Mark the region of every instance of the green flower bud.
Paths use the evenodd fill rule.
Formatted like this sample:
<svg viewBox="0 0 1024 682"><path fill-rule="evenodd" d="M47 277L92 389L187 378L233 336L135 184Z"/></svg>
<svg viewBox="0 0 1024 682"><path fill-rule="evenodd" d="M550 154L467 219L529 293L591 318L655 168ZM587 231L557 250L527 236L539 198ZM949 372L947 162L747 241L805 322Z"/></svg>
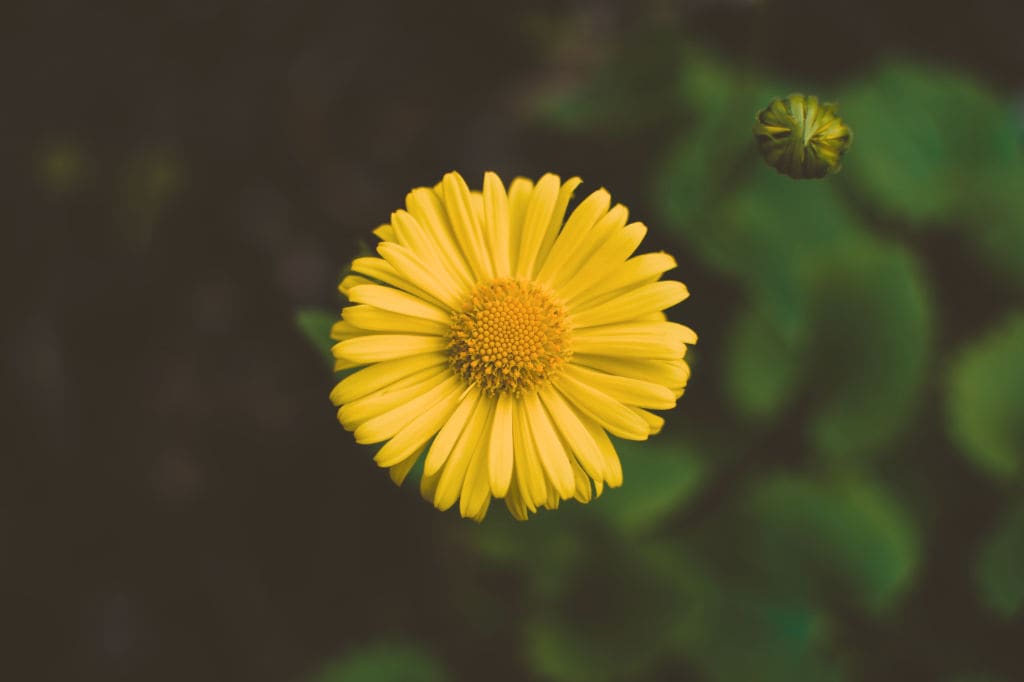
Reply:
<svg viewBox="0 0 1024 682"><path fill-rule="evenodd" d="M817 97L793 94L787 97L775 99L756 115L753 131L761 155L767 163L778 171L795 179L820 178L840 170L842 157L852 142L852 130L837 116L836 105L831 103L821 104Z"/></svg>

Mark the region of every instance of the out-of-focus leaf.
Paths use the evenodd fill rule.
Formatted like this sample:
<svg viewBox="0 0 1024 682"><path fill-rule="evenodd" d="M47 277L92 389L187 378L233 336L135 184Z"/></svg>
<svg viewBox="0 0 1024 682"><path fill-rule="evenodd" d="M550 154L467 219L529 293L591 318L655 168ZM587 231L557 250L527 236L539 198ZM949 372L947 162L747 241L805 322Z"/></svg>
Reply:
<svg viewBox="0 0 1024 682"><path fill-rule="evenodd" d="M815 292L812 356L809 360L814 383L811 394L818 406L812 424L812 439L818 451L835 460L866 455L878 451L900 433L915 409L928 365L931 340L931 309L926 286L915 260L904 250L864 240L859 247L847 250L821 273Z"/></svg>
<svg viewBox="0 0 1024 682"><path fill-rule="evenodd" d="M703 461L696 456L689 447L663 436L650 442L638 443L619 441L615 444L623 466L624 483L621 488L607 490L601 498L591 502L597 512L613 527L624 533L631 534L650 528L667 515L685 505L704 483L706 471Z"/></svg>
<svg viewBox="0 0 1024 682"><path fill-rule="evenodd" d="M1016 316L989 336L966 350L957 361L952 371L948 397L949 424L952 438L963 453L979 468L993 476L1003 478L1018 475L1024 462L1024 317Z"/></svg>
<svg viewBox="0 0 1024 682"><path fill-rule="evenodd" d="M1024 185L1024 160L1019 171L997 179L990 185L988 194L980 197L963 224L965 235L976 250L979 257L1020 288L1024 288L1024 194L1021 190Z"/></svg>
<svg viewBox="0 0 1024 682"><path fill-rule="evenodd" d="M856 602L871 612L882 611L897 600L910 585L920 557L918 537L915 527L894 498L879 487L865 481L828 483L805 478L779 476L759 482L752 491L748 503L754 561L776 579L780 585L787 585L797 592L805 591L809 585L851 594Z"/></svg>
<svg viewBox="0 0 1024 682"><path fill-rule="evenodd" d="M472 529L474 540L481 555L508 567L514 567L527 575L535 592L549 595L559 593L577 568L586 548L585 530L582 523L587 514L593 511L590 505L580 505L574 501L564 501L557 511L540 510L527 522L516 521L496 502L484 523ZM544 557L542 562L537 561L537 557Z"/></svg>
<svg viewBox="0 0 1024 682"><path fill-rule="evenodd" d="M806 311L814 284L813 277L837 254L844 252L859 241L861 230L859 223L849 213L830 182L795 182L766 168L760 169L728 204L695 243L702 259L711 266L732 276L745 285L749 296L765 313L787 341L794 340L802 331L806 322Z"/></svg>
<svg viewBox="0 0 1024 682"><path fill-rule="evenodd" d="M783 408L791 396L801 374L802 344L784 337L774 326L768 317L754 310L745 310L739 317L734 325L726 351L725 382L727 394L743 416L759 420L770 420Z"/></svg>
<svg viewBox="0 0 1024 682"><path fill-rule="evenodd" d="M689 49L680 62L678 79L679 119L678 132L663 160L655 181L656 202L666 223L697 240L708 227L708 213L713 204L731 191L733 176L756 164L756 155L750 131L757 104L770 89L763 79L745 80L721 61L704 52Z"/></svg>
<svg viewBox="0 0 1024 682"><path fill-rule="evenodd" d="M977 564L976 581L983 601L991 609L1008 618L1019 614L1024 606L1024 506L1019 506L1003 518L985 541Z"/></svg>
<svg viewBox="0 0 1024 682"><path fill-rule="evenodd" d="M977 200L978 193L993 179L1019 163L1019 136L1012 122L1010 109L975 81L959 74L924 67L898 63L888 65L867 80L850 87L840 98L841 113L855 131L855 140L843 173L875 206L894 217L913 222L949 221L952 217L964 215Z"/></svg>
<svg viewBox="0 0 1024 682"><path fill-rule="evenodd" d="M392 644L383 643L362 649L358 649L336 662L330 664L317 674L310 678L308 682L443 682L451 679L442 666L430 655L419 647L398 643Z"/></svg>
<svg viewBox="0 0 1024 682"><path fill-rule="evenodd" d="M546 678L562 682L601 682L615 680L643 679L646 672L674 649L679 641L694 637L705 619L703 602L706 591L700 577L674 549L648 542L631 543L623 539L623 545L598 547L567 581L564 593L556 600L544 600L526 611L529 615L525 628L527 656L532 668Z"/></svg>
<svg viewBox="0 0 1024 682"><path fill-rule="evenodd" d="M699 636L687 643L687 657L693 661L710 682L734 682L738 680L756 680L760 682L839 682L847 678L840 662L830 655L829 628L823 611L802 600L782 597L733 584L720 586L709 598L710 602Z"/></svg>
<svg viewBox="0 0 1024 682"><path fill-rule="evenodd" d="M295 321L298 328L315 349L323 355L333 367L334 360L331 349L335 342L330 337L330 331L333 325L338 319L337 314L321 309L304 309L296 312Z"/></svg>

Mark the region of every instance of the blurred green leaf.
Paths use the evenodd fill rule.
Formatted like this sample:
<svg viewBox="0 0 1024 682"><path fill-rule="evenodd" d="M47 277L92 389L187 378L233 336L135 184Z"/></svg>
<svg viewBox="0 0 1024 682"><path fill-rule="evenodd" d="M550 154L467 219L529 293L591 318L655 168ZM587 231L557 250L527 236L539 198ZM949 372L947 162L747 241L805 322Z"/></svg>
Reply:
<svg viewBox="0 0 1024 682"><path fill-rule="evenodd" d="M640 443L617 441L615 445L623 465L624 484L621 488L607 490L599 500L591 502L596 512L621 533L634 534L650 528L667 515L683 507L700 488L706 478L705 464L686 446L663 436L651 441Z"/></svg>
<svg viewBox="0 0 1024 682"><path fill-rule="evenodd" d="M881 449L902 431L916 407L929 362L931 339L931 308L924 279L911 255L900 248L863 240L829 262L812 289L815 299L809 376L814 378L811 394L816 404L812 425L812 439L817 450L835 461L871 454Z"/></svg>
<svg viewBox="0 0 1024 682"><path fill-rule="evenodd" d="M709 682L735 682L739 680L756 680L760 682L838 682L847 679L841 664L831 652L829 627L824 612L802 600L782 597L735 584L721 586L709 596L710 604L699 636L690 643L686 655L696 663Z"/></svg>
<svg viewBox="0 0 1024 682"><path fill-rule="evenodd" d="M978 468L995 477L1004 478L1018 475L1024 462L1024 317L1017 315L985 338L967 349L956 362L952 371L947 400L951 437L961 450Z"/></svg>
<svg viewBox="0 0 1024 682"><path fill-rule="evenodd" d="M856 602L872 612L882 611L897 600L910 585L919 562L920 552L916 528L893 496L869 481L827 482L792 476L779 476L757 482L746 505L752 525L751 538L755 563L767 571L782 585L787 585L800 594L810 585L850 594Z"/></svg>
<svg viewBox="0 0 1024 682"><path fill-rule="evenodd" d="M451 679L440 664L426 652L418 647L399 643L380 643L369 647L355 650L341 660L330 664L317 674L310 678L308 682L444 682Z"/></svg>
<svg viewBox="0 0 1024 682"><path fill-rule="evenodd" d="M965 235L974 247L980 258L1019 287L1024 289L1024 194L1021 190L1024 185L1024 162L1022 162L1020 171L1003 177L992 183L986 196L980 196L964 226Z"/></svg>
<svg viewBox="0 0 1024 682"><path fill-rule="evenodd" d="M751 130L758 103L773 91L773 87L760 78L746 80L720 60L702 51L688 49L681 60L677 79L679 104L678 132L662 162L655 179L655 198L664 220L675 228L697 239L707 228L709 209L732 189L735 177L755 166L757 162Z"/></svg>
<svg viewBox="0 0 1024 682"><path fill-rule="evenodd" d="M952 217L964 215L991 181L1019 163L1019 133L1014 127L1009 108L971 78L953 72L896 62L885 67L865 81L852 85L840 98L840 112L854 130L855 138L843 174L883 212L910 222L949 222Z"/></svg>
<svg viewBox="0 0 1024 682"><path fill-rule="evenodd" d="M786 339L773 324L769 317L755 310L747 309L739 315L730 334L726 350L725 379L726 390L733 403L742 415L759 420L767 420L777 415L790 399L801 375L803 358L800 343Z"/></svg>
<svg viewBox="0 0 1024 682"><path fill-rule="evenodd" d="M983 602L990 608L1008 619L1019 614L1024 606L1024 505L1020 505L1007 514L985 540L977 565L976 580Z"/></svg>
<svg viewBox="0 0 1024 682"><path fill-rule="evenodd" d="M481 555L508 567L513 567L523 572L531 580L531 587L535 592L549 595L560 593L584 555L588 541L584 521L592 510L591 505L580 505L572 501L566 501L554 512L541 510L526 523L516 521L503 509L496 509L488 515L486 522L472 529L474 540ZM537 557L544 557L542 562L537 561Z"/></svg>
<svg viewBox="0 0 1024 682"><path fill-rule="evenodd" d="M333 367L334 361L331 349L335 342L330 337L330 332L333 325L339 318L337 314L323 309L308 308L297 312L295 318L295 324L313 347L325 357Z"/></svg>
<svg viewBox="0 0 1024 682"><path fill-rule="evenodd" d="M834 257L858 242L862 229L856 220L848 211L830 182L796 182L767 168L759 169L722 209L715 222L692 240L702 259L714 268L734 277L744 285L752 302L764 312L787 341L794 341L805 327L807 309L813 289L813 278Z"/></svg>
<svg viewBox="0 0 1024 682"><path fill-rule="evenodd" d="M597 682L640 679L656 664L678 646L678 641L694 637L705 619L703 604L705 592L701 578L675 549L650 542L634 542L623 539L621 543L609 543L596 547L566 583L564 592L555 600L543 600L529 608L525 628L527 657L533 667L542 677L560 682Z"/></svg>

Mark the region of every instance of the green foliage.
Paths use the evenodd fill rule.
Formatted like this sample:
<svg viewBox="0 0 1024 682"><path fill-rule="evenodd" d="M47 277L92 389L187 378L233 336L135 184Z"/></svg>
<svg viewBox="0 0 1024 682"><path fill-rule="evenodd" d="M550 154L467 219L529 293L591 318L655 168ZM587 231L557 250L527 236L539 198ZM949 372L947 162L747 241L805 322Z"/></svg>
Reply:
<svg viewBox="0 0 1024 682"><path fill-rule="evenodd" d="M651 528L668 515L682 508L700 488L706 478L705 462L680 442L667 439L655 439L648 443L618 442L616 447L623 465L624 484L621 488L608 490L597 506L597 512L604 517L609 525L622 533L631 535Z"/></svg>
<svg viewBox="0 0 1024 682"><path fill-rule="evenodd" d="M451 679L442 666L424 650L415 646L399 643L380 643L364 648L357 649L349 655L329 665L308 680L308 682L445 682Z"/></svg>
<svg viewBox="0 0 1024 682"><path fill-rule="evenodd" d="M766 421L778 415L792 397L800 376L803 360L798 342L788 340L766 314L747 308L739 314L729 338L726 352L725 380L727 393L739 413L751 419Z"/></svg>
<svg viewBox="0 0 1024 682"><path fill-rule="evenodd" d="M691 230L690 235L697 239L707 228L707 213L735 178L757 162L750 138L734 134L737 129L750 128L754 114L750 101L770 96L772 86L759 79L742 81L735 71L705 52L691 49L686 51L680 61L676 92L679 107L677 127L654 183L654 189L659 209L668 222L680 229Z"/></svg>
<svg viewBox="0 0 1024 682"><path fill-rule="evenodd" d="M533 667L546 678L563 682L596 682L644 678L661 657L668 656L679 642L695 636L705 619L703 605L705 589L702 580L674 549L658 544L626 540L595 550L586 560L579 562L556 600L537 599L525 626L526 654Z"/></svg>
<svg viewBox="0 0 1024 682"><path fill-rule="evenodd" d="M690 641L686 652L710 682L733 682L737 680L757 680L763 682L789 682L793 680L812 682L838 682L847 679L842 662L829 651L830 627L824 611L798 598L786 597L749 586L740 585L729 588L719 586L711 592L699 636Z"/></svg>
<svg viewBox="0 0 1024 682"><path fill-rule="evenodd" d="M814 290L813 351L808 359L814 379L812 394L816 404L811 425L812 441L818 451L836 461L875 453L896 438L914 412L928 365L931 336L931 313L926 286L913 258L902 249L864 240L855 248L848 249L819 274Z"/></svg>
<svg viewBox="0 0 1024 682"><path fill-rule="evenodd" d="M986 192L991 182L1008 172L1016 172L1020 165L1019 134L1012 121L1008 107L975 81L963 75L896 62L847 89L840 98L844 117L855 124L857 135L855 151L849 155L845 175L879 209L899 219L914 223L945 222L970 213L978 204L978 192Z"/></svg>
<svg viewBox="0 0 1024 682"><path fill-rule="evenodd" d="M986 606L1003 616L1009 618L1018 615L1024 606L1024 505L1019 505L1003 517L985 541L976 566L976 583L982 599Z"/></svg>
<svg viewBox="0 0 1024 682"><path fill-rule="evenodd" d="M1024 464L1024 350L1024 317L1017 316L983 339L963 352L953 367L947 400L951 437L961 450L978 468L995 477L1005 478L1019 475Z"/></svg>
<svg viewBox="0 0 1024 682"><path fill-rule="evenodd" d="M337 314L321 309L308 308L298 311L295 316L295 324L312 346L327 359L332 367L334 360L331 349L335 342L330 338L330 332L333 325L339 318Z"/></svg>
<svg viewBox="0 0 1024 682"><path fill-rule="evenodd" d="M748 501L746 521L756 534L751 544L752 560L766 571L779 584L798 594L813 586L849 596L867 610L878 612L890 607L909 587L918 565L920 553L916 529L896 500L879 486L869 481L820 482L806 477L778 476L755 483Z"/></svg>

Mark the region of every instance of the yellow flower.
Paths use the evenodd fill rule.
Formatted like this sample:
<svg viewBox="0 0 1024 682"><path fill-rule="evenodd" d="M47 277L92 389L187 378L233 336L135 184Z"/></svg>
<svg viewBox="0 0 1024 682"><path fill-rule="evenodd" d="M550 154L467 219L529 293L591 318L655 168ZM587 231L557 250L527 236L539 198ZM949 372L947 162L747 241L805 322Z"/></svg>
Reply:
<svg viewBox="0 0 1024 682"><path fill-rule="evenodd" d="M344 378L330 393L341 423L361 444L383 443L374 459L399 485L426 450L420 492L441 511L459 501L461 515L482 521L492 498L504 499L510 512L521 521L540 507L554 509L569 497L585 502L622 482L622 469L609 435L641 441L660 430L664 420L648 410L673 409L690 376L683 355L697 335L685 326L667 321L662 311L688 297L684 284L659 279L676 261L664 252L631 257L647 231L643 223L627 223L628 211L601 188L582 201L563 224L568 203L580 181L547 174L536 183L519 177L506 189L495 173L485 173L482 192L470 191L460 174L451 172L434 188L416 188L406 196L406 207L377 229L379 257L357 258L339 288L351 303L332 329L337 370L366 366Z"/></svg>

